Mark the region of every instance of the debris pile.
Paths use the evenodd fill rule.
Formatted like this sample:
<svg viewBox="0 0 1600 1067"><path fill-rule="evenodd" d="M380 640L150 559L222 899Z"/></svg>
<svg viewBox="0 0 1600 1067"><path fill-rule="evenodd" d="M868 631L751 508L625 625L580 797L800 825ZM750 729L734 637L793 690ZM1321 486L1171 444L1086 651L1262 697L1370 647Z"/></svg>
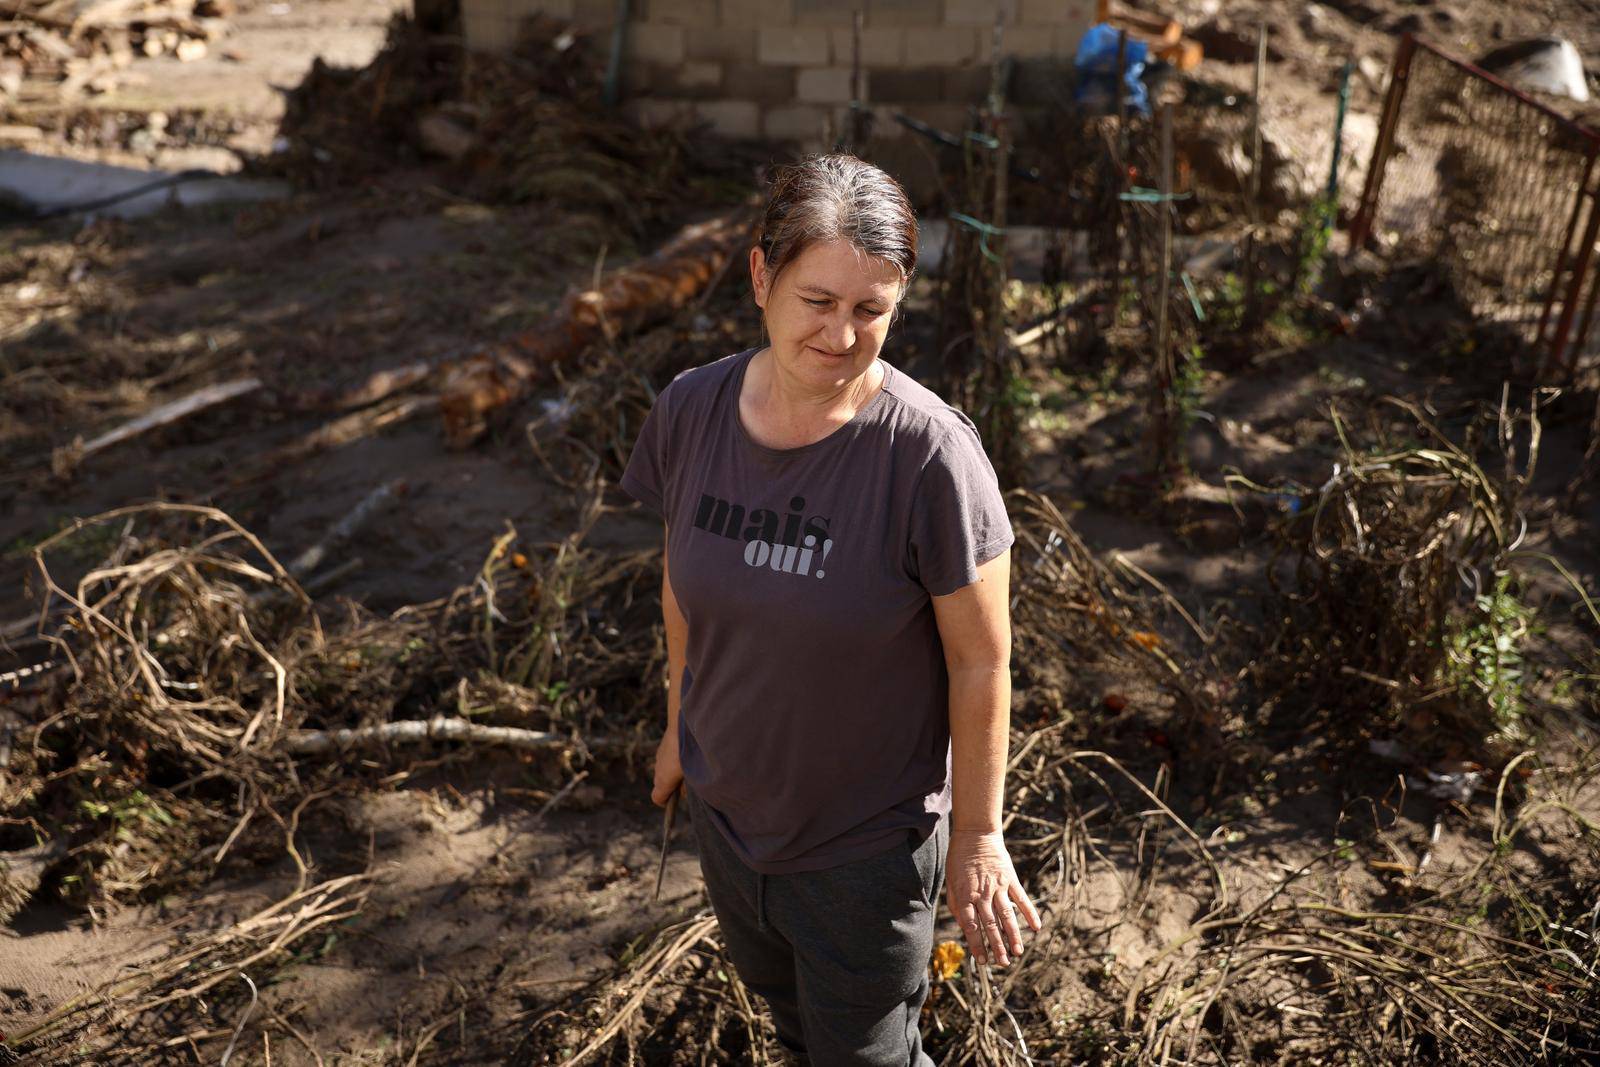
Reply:
<svg viewBox="0 0 1600 1067"><path fill-rule="evenodd" d="M261 165L306 187L327 188L368 180L398 165L442 161L451 191L482 202L560 206L564 241L574 232L595 231L613 252L634 247L649 228L672 216L684 202L712 203L748 186L754 159L723 149L708 151L694 138L675 131L642 129L602 103L603 66L596 41L555 19L532 17L523 22L516 46L505 54L468 54L457 37L431 35L403 15L391 20L384 48L366 68L334 68L318 60L286 101L279 151ZM730 178L718 192L718 176Z"/></svg>
<svg viewBox="0 0 1600 1067"><path fill-rule="evenodd" d="M233 0L19 0L8 13L9 21L0 26L0 104L38 102L111 91L138 54L147 57L169 55L184 63L204 58L216 41L227 35Z"/></svg>
<svg viewBox="0 0 1600 1067"><path fill-rule="evenodd" d="M1323 486L1297 493L1293 517L1281 527L1285 552L1295 560L1294 582L1266 610L1283 624L1281 641L1250 667L1247 685L1261 717L1349 743L1377 734L1427 758L1505 763L1528 737L1522 668L1531 632L1532 612L1516 594L1521 580L1513 555L1528 530L1521 500L1539 460L1541 429L1536 393L1531 411L1499 409L1476 421L1460 443L1443 432L1419 406L1397 397L1382 400L1405 414L1410 428L1365 444L1355 442L1336 409L1332 418L1345 450ZM1504 474L1493 474L1474 457L1490 432L1507 457ZM1526 450L1520 470L1510 459L1520 447Z"/></svg>
<svg viewBox="0 0 1600 1067"><path fill-rule="evenodd" d="M511 747L547 762L551 776L569 775L572 761L640 756L636 732L659 715L663 647L658 610L644 593L660 585L657 553L598 552L583 543L601 508L601 481L590 484L572 533L554 545L529 544L510 528L496 540L473 583L446 599L379 618L351 605L343 618L323 617L305 591L339 568L336 545L377 510L366 506L329 535L328 544L285 564L225 512L169 503L128 507L80 523L36 547L48 660L7 689L0 773L0 923L37 893L55 893L88 908L150 897L208 880L237 863L252 871L275 855L295 857L292 828L332 781L358 773L343 755L354 750L406 751L424 743ZM68 588L54 577L59 544L95 527L114 535L108 555ZM88 997L51 1023L68 1030L91 1021L103 1002ZM123 989L103 991L121 1009L117 1025L136 1025L138 1012ZM357 886L346 879L334 897L352 905ZM222 960L241 946L218 945Z"/></svg>
<svg viewBox="0 0 1600 1067"><path fill-rule="evenodd" d="M745 221L733 215L724 219L723 243L705 243L699 255L682 258L677 279L658 270L665 264L659 254L640 266L659 266L632 287L614 286L569 296L566 306L596 314L605 339L584 349L581 358L552 363L548 374L558 385L555 396L541 399L542 412L526 426L529 443L548 471L563 484L580 484L597 471L613 481L620 477L644 419L659 392L677 373L706 361L709 352L733 352L760 335L761 323L741 273ZM649 327L630 337L620 328L631 322ZM651 326L671 305L681 309L679 314ZM655 300L631 308L628 301L650 296L654 289ZM604 310L614 304L622 315Z"/></svg>

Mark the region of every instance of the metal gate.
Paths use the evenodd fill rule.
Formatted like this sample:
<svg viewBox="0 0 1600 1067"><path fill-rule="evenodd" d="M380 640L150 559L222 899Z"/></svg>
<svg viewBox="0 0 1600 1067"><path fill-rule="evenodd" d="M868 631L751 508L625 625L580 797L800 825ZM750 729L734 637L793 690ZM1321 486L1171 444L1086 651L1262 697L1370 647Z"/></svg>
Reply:
<svg viewBox="0 0 1600 1067"><path fill-rule="evenodd" d="M1600 235L1600 136L1477 67L1407 33L1396 52L1373 157L1358 210L1350 226L1350 247L1355 250L1371 240L1394 256L1437 259L1460 297L1480 320L1499 323L1538 351L1537 380L1571 380L1582 357L1600 349L1593 330L1600 276L1595 267L1596 238Z"/></svg>

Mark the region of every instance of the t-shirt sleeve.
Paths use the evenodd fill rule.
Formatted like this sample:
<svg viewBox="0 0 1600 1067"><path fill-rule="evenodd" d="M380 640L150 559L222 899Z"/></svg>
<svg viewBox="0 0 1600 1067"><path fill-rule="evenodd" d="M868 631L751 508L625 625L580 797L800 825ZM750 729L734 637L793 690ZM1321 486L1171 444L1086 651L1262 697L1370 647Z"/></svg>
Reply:
<svg viewBox="0 0 1600 1067"><path fill-rule="evenodd" d="M965 420L944 437L923 469L913 495L910 531L910 556L918 579L931 595L945 595L977 581L977 567L997 557L1015 541L995 472L971 423Z"/></svg>
<svg viewBox="0 0 1600 1067"><path fill-rule="evenodd" d="M666 500L668 496L668 475L671 451L671 411L675 397L670 384L658 394L643 423L619 482L620 487L630 496L666 520Z"/></svg>

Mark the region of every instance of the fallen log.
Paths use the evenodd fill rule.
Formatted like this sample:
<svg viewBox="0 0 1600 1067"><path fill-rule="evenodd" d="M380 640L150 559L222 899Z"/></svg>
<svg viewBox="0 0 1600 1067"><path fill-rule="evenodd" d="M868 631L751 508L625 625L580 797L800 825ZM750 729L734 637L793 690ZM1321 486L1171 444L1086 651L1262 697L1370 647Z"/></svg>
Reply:
<svg viewBox="0 0 1600 1067"><path fill-rule="evenodd" d="M511 727L492 726L446 716L435 716L426 720L407 720L360 728L329 730L300 730L290 733L283 743L284 750L294 755L324 755L356 748L367 748L398 744L416 744L437 740L456 740L489 745L499 745L522 750L534 750L572 742L567 735Z"/></svg>
<svg viewBox="0 0 1600 1067"><path fill-rule="evenodd" d="M297 398L297 406L347 411L361 409L413 388L437 389L448 442L455 448L469 446L485 433L488 416L521 398L554 366L574 360L590 345L623 338L687 308L730 268L731 261L752 239L754 216L747 206L717 217L686 227L651 255L607 274L596 287L567 294L557 309L533 327L513 337L463 354L415 361L377 372L356 386L337 394L308 393ZM302 452L282 459L304 458Z"/></svg>
<svg viewBox="0 0 1600 1067"><path fill-rule="evenodd" d="M570 361L596 342L612 342L650 326L691 305L701 292L721 275L730 258L746 248L753 236L754 215L745 206L714 219L686 227L651 256L607 275L598 287L569 294L555 312L533 328L452 368L442 388L441 404L447 441L456 448L468 446L484 433L488 414L521 397L550 367Z"/></svg>
<svg viewBox="0 0 1600 1067"><path fill-rule="evenodd" d="M632 334L686 307L721 273L730 258L746 247L753 234L753 216L743 207L715 219L687 227L653 254L607 275L598 287L569 294L554 313L528 331L477 354L448 369L440 394L447 441L453 448L467 447L485 433L488 415L518 399L553 366L573 360L591 345Z"/></svg>
<svg viewBox="0 0 1600 1067"><path fill-rule="evenodd" d="M122 425L87 442L80 438L72 444L56 449L52 456L52 468L58 476L67 477L84 461L94 455L157 428L172 424L199 412L259 390L263 384L258 378L250 377L212 385L162 405Z"/></svg>

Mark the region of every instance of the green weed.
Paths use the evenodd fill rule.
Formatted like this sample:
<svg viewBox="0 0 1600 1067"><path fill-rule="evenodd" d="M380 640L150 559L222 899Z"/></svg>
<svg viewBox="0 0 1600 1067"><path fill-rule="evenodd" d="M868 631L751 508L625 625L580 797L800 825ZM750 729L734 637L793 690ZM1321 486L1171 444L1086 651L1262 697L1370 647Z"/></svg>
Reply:
<svg viewBox="0 0 1600 1067"><path fill-rule="evenodd" d="M1336 201L1324 194L1311 202L1301 216L1295 238L1296 259L1289 288L1292 294L1301 298L1309 297L1321 282L1332 231L1331 221L1335 216L1337 206Z"/></svg>
<svg viewBox="0 0 1600 1067"><path fill-rule="evenodd" d="M1511 573L1499 572L1490 591L1476 597L1472 609L1457 616L1446 632L1446 676L1462 696L1479 701L1490 710L1496 730L1507 739L1521 739L1522 733L1524 660L1521 650L1528 636L1539 629L1534 620L1534 610L1519 599Z"/></svg>
<svg viewBox="0 0 1600 1067"><path fill-rule="evenodd" d="M1180 433L1185 430L1193 423L1203 396L1205 373L1203 365L1204 352L1199 342L1194 342L1181 352L1173 384L1174 395L1180 412Z"/></svg>
<svg viewBox="0 0 1600 1067"><path fill-rule="evenodd" d="M93 819L110 819L117 827L118 839L127 839L132 824L146 820L169 828L177 823L175 819L165 808L142 791L135 789L128 796L107 801L93 798L82 798L79 802L81 808L87 816Z"/></svg>

